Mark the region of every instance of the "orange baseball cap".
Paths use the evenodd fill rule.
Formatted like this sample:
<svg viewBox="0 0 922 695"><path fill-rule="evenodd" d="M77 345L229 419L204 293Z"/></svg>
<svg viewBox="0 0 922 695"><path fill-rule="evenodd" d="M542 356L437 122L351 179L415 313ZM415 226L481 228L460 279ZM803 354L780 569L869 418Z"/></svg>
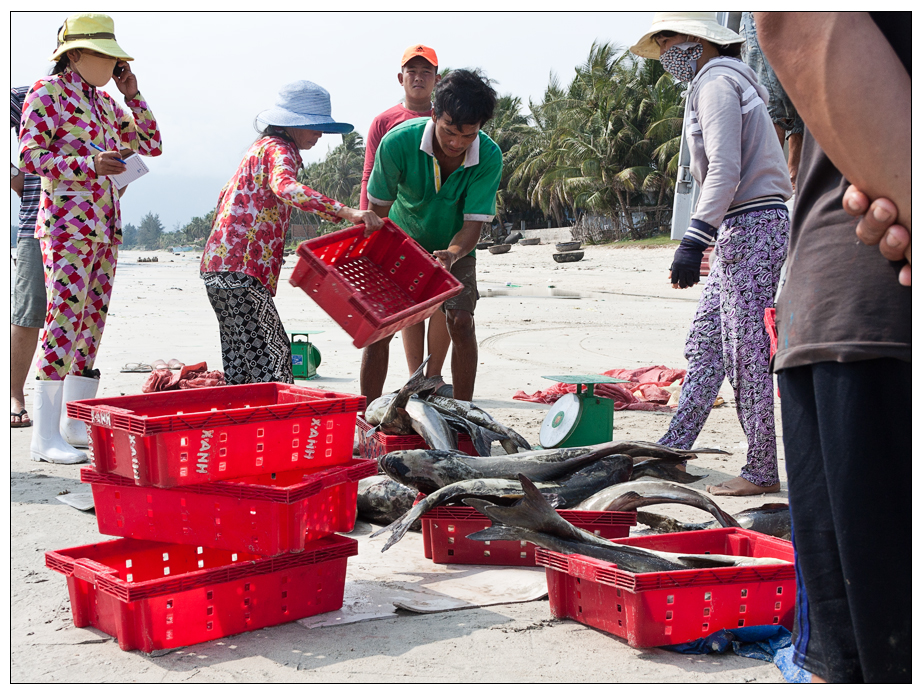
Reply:
<svg viewBox="0 0 922 695"><path fill-rule="evenodd" d="M401 67L402 67L413 58L418 56L422 57L434 66L438 67L438 60L435 52L433 49L421 44L417 44L407 48L403 55L401 62Z"/></svg>

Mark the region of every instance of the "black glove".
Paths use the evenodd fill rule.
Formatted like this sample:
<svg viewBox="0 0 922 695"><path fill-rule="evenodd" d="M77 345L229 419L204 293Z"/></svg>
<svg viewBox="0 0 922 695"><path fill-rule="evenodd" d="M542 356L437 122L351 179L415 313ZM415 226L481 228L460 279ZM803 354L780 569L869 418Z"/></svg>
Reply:
<svg viewBox="0 0 922 695"><path fill-rule="evenodd" d="M676 250L671 268L671 283L679 285L680 288L689 288L700 281L700 270L704 252L708 245L685 236Z"/></svg>

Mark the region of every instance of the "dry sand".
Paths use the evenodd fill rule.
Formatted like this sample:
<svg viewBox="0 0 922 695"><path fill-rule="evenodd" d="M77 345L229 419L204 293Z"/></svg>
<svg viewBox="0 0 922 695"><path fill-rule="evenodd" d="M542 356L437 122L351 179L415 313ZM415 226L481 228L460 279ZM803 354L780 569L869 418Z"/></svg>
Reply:
<svg viewBox="0 0 922 695"><path fill-rule="evenodd" d="M53 499L76 485L80 468L29 461L30 429L11 430L11 682L379 682L383 681L622 682L784 682L774 665L733 655L687 656L656 649L634 650L620 639L572 621L552 621L547 600L429 615L399 612L395 618L310 630L294 623L219 640L154 657L138 652L124 652L103 632L73 627L64 577L44 568L44 551L103 541L92 513L82 513ZM482 298L475 313L480 347L476 401L495 416L534 442L548 406L511 400L520 388L530 393L551 386L541 375L599 371L655 365L684 369L683 344L701 289L673 290L665 278L673 248L625 249L588 246L581 262L557 265L552 258L553 245L516 246L504 256L478 252L478 277ZM138 258L152 253L122 252L108 326L96 366L103 372L99 397L138 393L146 375L119 373L123 364L173 358L221 369L217 324L198 275L198 255L158 252L159 263L137 263ZM295 259L290 256L285 264L276 302L286 327L326 331L313 337L323 357L316 386L357 394L360 353L341 329L298 289L287 284ZM720 392L728 404L713 411L697 444L727 450L732 455L702 457L689 466L689 472L710 476L692 487L700 488L736 476L745 460L745 438L735 413L732 390L726 382ZM656 441L667 429L669 413L616 411L613 438ZM772 501L786 501L787 490L776 408L782 488L779 494L747 498L720 498L721 505L731 513ZM399 337L393 343L386 389L397 389L408 376ZM708 514L688 507L660 506L652 510L688 521L706 521ZM554 291L580 294L578 298L553 297Z"/></svg>

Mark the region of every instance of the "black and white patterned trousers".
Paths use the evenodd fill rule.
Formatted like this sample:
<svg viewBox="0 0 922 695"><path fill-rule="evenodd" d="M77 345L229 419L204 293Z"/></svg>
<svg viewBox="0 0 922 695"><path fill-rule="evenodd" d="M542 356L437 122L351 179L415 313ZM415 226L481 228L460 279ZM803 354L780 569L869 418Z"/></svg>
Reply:
<svg viewBox="0 0 922 695"><path fill-rule="evenodd" d="M209 300L215 312L219 326L225 382L229 385L270 382L294 383L290 342L269 291L254 277L238 272L213 272L202 274Z"/></svg>

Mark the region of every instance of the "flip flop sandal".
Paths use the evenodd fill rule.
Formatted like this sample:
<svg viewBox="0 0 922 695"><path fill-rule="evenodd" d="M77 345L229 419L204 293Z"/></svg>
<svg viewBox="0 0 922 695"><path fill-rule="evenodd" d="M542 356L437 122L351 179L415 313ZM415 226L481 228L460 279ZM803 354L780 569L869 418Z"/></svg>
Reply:
<svg viewBox="0 0 922 695"><path fill-rule="evenodd" d="M123 373L146 373L150 372L154 369L151 365L142 363L127 363L120 371Z"/></svg>
<svg viewBox="0 0 922 695"><path fill-rule="evenodd" d="M167 362L161 359L159 359L152 362L152 370L162 370L169 369Z"/></svg>
<svg viewBox="0 0 922 695"><path fill-rule="evenodd" d="M33 423L30 419L23 421L23 416L28 417L27 409L23 408L18 413L11 411L11 417L18 417L21 419L17 422L11 421L11 428L18 428L31 427Z"/></svg>
<svg viewBox="0 0 922 695"><path fill-rule="evenodd" d="M171 359L167 364L168 368L172 370L181 370L185 365L177 359Z"/></svg>

